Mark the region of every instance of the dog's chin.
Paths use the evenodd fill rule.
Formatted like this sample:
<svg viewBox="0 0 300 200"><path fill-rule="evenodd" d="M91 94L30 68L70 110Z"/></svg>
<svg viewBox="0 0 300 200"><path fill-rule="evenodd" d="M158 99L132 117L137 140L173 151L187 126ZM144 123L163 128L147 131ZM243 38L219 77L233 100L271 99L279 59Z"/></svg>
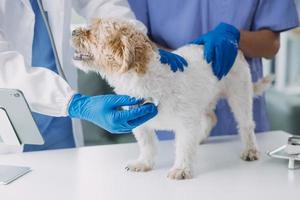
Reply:
<svg viewBox="0 0 300 200"><path fill-rule="evenodd" d="M84 64L83 61L72 59L74 60L72 60L75 67L86 73L90 72L88 71L94 71L89 67L87 66L89 65Z"/></svg>
<svg viewBox="0 0 300 200"><path fill-rule="evenodd" d="M76 67L82 71L84 71L86 73L90 71L95 71L90 67L90 63L93 59L93 56L91 54L87 53L83 53L75 49L72 61L75 66Z"/></svg>
<svg viewBox="0 0 300 200"><path fill-rule="evenodd" d="M72 60L75 67L82 71L86 73L93 72L94 72L101 75L101 76L105 76L108 74L104 72L106 71L105 70L101 70L101 68L97 68L89 67L92 65L89 63L85 63L85 61L82 61L74 59Z"/></svg>

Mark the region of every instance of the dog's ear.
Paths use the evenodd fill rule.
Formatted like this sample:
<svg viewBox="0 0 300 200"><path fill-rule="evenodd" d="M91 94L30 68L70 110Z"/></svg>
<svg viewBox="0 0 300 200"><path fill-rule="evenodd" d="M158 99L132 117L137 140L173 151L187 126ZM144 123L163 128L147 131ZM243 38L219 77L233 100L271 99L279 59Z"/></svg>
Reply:
<svg viewBox="0 0 300 200"><path fill-rule="evenodd" d="M109 42L110 48L111 48L115 58L115 61L116 59L117 63L120 63L120 68L118 71L122 73L127 71L130 70L131 67L134 61L134 56L135 56L134 52L134 48L132 44L130 44L129 38L121 32L118 32L113 39Z"/></svg>

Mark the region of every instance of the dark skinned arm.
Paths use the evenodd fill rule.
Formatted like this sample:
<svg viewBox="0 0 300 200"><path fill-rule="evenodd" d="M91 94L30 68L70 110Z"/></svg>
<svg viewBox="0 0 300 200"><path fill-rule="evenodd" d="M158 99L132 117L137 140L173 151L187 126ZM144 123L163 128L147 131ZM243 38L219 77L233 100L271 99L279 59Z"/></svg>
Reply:
<svg viewBox="0 0 300 200"><path fill-rule="evenodd" d="M278 51L280 47L280 33L277 33L270 30L264 30L256 31L254 32L241 30L240 33L240 40L239 47L244 54L248 57L253 58L259 58L263 57L269 59L273 58L276 54Z"/></svg>

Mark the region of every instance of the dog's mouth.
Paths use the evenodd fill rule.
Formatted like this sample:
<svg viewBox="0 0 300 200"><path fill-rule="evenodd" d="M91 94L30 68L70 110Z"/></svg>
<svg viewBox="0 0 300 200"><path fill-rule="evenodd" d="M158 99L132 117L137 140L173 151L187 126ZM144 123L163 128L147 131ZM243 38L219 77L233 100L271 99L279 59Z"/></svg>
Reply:
<svg viewBox="0 0 300 200"><path fill-rule="evenodd" d="M74 60L81 61L85 61L92 60L93 58L93 56L91 54L87 53L83 53L77 50L75 50L73 57Z"/></svg>

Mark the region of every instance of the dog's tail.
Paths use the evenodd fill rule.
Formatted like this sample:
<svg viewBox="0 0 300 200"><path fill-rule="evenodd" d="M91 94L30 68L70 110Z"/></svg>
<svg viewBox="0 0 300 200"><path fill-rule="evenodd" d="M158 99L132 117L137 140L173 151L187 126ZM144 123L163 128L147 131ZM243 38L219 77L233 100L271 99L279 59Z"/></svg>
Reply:
<svg viewBox="0 0 300 200"><path fill-rule="evenodd" d="M253 85L254 96L261 96L265 90L267 90L271 85L275 78L274 75L267 75L267 76L261 79L255 83Z"/></svg>

